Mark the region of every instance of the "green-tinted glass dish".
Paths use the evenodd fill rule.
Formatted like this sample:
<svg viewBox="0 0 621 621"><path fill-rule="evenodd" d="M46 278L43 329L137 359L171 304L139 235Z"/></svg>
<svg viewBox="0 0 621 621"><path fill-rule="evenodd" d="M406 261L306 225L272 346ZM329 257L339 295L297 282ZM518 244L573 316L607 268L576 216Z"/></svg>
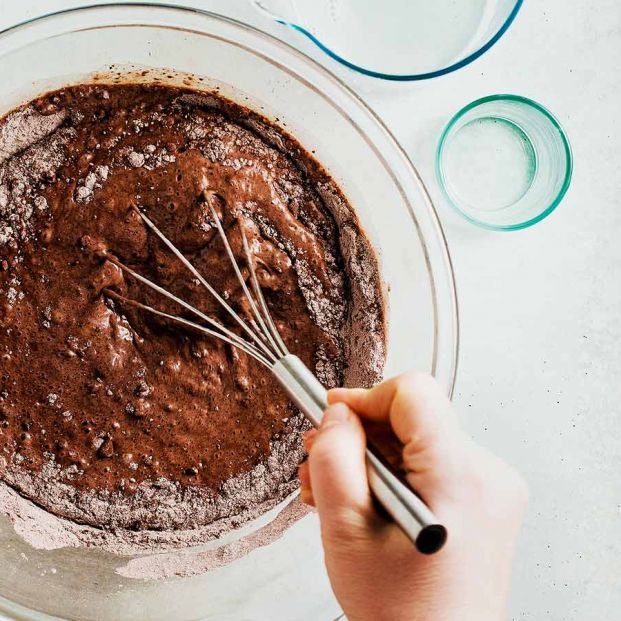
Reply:
<svg viewBox="0 0 621 621"><path fill-rule="evenodd" d="M436 171L439 184L449 204L470 222L488 229L505 231L522 229L537 223L554 211L565 195L570 185L573 168L573 160L569 140L559 122L551 112L536 102L523 96L500 94L482 98L467 105L452 118L441 135L436 153Z"/></svg>

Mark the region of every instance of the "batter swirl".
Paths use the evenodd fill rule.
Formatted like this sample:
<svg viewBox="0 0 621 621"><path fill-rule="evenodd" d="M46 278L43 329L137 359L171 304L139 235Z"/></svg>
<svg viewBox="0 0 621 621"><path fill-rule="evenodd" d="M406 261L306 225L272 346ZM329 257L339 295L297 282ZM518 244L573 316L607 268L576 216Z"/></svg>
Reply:
<svg viewBox="0 0 621 621"><path fill-rule="evenodd" d="M380 378L384 357L384 312L375 257L348 204L322 168L290 138L258 116L220 97L155 85L78 86L46 95L0 121L0 478L54 514L97 527L165 530L213 526L215 534L238 525L277 503L297 487L296 468L303 454L300 437L305 422L264 367L224 343L183 329L120 302L109 290L179 315L181 309L140 284L105 258L110 254L229 326L231 321L178 261L148 230L132 207L140 206L242 316L249 312L203 197L208 191L214 198L234 251L243 265L240 227L248 238L271 314L290 350L301 357L327 387L349 382L364 386Z"/></svg>

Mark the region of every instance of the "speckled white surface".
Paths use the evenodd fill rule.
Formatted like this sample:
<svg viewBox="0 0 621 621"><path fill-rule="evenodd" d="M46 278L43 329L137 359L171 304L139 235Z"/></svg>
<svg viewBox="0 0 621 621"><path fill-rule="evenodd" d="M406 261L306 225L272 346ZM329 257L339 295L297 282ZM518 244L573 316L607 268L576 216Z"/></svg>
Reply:
<svg viewBox="0 0 621 621"><path fill-rule="evenodd" d="M319 58L346 80L384 119L413 158L438 204L456 267L462 318L461 361L455 399L473 436L522 469L531 486L531 505L516 561L510 608L511 620L598 621L618 619L621 614L621 294L621 142L619 114L621 107L621 4L616 0L528 0L507 35L484 57L453 75L421 83L392 84L365 78L335 65L299 36L258 16L245 0L195 0L186 4L230 14L280 36ZM504 234L485 232L464 223L442 205L433 173L435 143L444 124L464 104L485 94L511 92L534 98L552 109L567 130L574 150L575 170L571 189L558 210L544 222L524 232ZM37 14L81 4L67 0L0 0L0 29Z"/></svg>

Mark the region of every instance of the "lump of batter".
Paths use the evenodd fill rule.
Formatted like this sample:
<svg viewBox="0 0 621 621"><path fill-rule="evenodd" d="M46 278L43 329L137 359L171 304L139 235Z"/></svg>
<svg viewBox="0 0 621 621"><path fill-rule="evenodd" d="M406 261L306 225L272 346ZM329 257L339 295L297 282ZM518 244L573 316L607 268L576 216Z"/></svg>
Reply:
<svg viewBox="0 0 621 621"><path fill-rule="evenodd" d="M121 271L109 258L114 257L236 330L215 300L146 227L134 208L142 209L242 316L249 317L246 303L203 196L212 196L235 254L243 266L242 228L249 242L261 286L278 329L290 350L300 356L326 386L370 384L380 378L384 357L384 311L375 257L349 206L325 172L295 142L260 117L224 99L156 85L80 86L46 95L0 121L0 479L55 514L98 527L167 530L212 525L221 533L268 509L296 488L296 467L303 456L300 435L306 423L265 368L231 346L125 304L119 296L143 302L173 314L191 317L181 308Z"/></svg>

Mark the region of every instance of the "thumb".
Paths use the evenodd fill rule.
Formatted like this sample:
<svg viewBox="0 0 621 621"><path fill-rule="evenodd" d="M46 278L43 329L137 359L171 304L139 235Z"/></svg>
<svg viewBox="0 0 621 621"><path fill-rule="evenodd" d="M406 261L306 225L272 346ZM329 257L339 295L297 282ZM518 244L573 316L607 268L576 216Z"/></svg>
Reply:
<svg viewBox="0 0 621 621"><path fill-rule="evenodd" d="M351 534L352 529L362 532L368 527L371 521L378 519L374 511L367 480L365 454L366 440L362 424L350 407L343 403L336 403L326 410L320 428L314 437L309 453L310 476L315 504L319 514L323 537L341 536L345 533Z"/></svg>

